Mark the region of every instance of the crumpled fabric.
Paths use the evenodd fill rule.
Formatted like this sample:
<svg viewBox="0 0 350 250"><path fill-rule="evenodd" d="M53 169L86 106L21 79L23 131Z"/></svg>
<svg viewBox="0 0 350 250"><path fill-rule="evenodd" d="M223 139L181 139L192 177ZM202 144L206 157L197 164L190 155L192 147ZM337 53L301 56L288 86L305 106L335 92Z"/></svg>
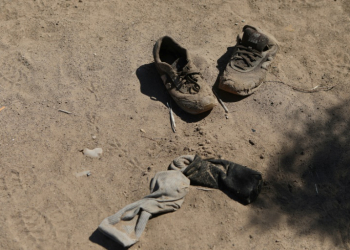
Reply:
<svg viewBox="0 0 350 250"><path fill-rule="evenodd" d="M187 194L189 190L190 180L183 175L180 171L170 171L157 172L151 182L150 189L151 194L138 201L128 205L113 215L103 220L99 226L99 230L104 234L125 247L129 247L137 242L145 228L148 221L153 215L162 213L173 212L180 208L184 200L185 195Z"/></svg>
<svg viewBox="0 0 350 250"><path fill-rule="evenodd" d="M261 173L238 164L226 160L218 159L208 159L204 160L197 155L185 155L177 158L170 164L169 169L172 170L180 170L186 177L190 179L192 185L198 185L222 190L243 204L248 204L254 201L258 196L261 190L262 182L262 177Z"/></svg>

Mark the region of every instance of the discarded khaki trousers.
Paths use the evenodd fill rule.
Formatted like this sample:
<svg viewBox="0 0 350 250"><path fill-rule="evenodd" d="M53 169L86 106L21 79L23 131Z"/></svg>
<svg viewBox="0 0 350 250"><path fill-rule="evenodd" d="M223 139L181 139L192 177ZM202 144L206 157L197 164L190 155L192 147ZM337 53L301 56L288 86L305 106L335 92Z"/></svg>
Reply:
<svg viewBox="0 0 350 250"><path fill-rule="evenodd" d="M171 171L164 171L156 173L155 177L152 179L150 188L151 194L138 201L126 206L115 214L103 220L99 226L100 231L112 239L125 247L129 247L137 242L145 228L147 221L155 214L166 213L175 211L180 208L184 200L185 195L187 194L189 190L190 180L183 175L180 171Z"/></svg>

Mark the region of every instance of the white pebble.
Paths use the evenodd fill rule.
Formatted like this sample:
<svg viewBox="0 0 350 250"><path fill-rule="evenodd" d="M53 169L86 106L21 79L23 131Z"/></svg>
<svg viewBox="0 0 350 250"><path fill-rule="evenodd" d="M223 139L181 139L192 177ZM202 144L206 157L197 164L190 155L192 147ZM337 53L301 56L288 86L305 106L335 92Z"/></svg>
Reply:
<svg viewBox="0 0 350 250"><path fill-rule="evenodd" d="M87 148L86 147L83 151L84 155L95 158L100 158L102 156L102 152L103 152L102 148L96 148L92 150L91 150Z"/></svg>
<svg viewBox="0 0 350 250"><path fill-rule="evenodd" d="M86 170L88 171L83 171L75 174L77 178L78 177L87 176L91 175L91 174L90 170Z"/></svg>

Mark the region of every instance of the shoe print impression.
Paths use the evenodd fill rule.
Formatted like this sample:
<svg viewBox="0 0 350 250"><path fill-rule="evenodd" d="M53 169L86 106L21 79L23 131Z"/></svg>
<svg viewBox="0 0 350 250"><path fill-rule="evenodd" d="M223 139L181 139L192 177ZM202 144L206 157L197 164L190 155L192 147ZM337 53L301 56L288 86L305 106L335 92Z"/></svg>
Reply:
<svg viewBox="0 0 350 250"><path fill-rule="evenodd" d="M237 95L246 96L251 94L256 91L261 84L265 79L267 70L272 61L279 49L276 39L272 36L262 32L261 30L252 26L246 25L243 29L243 35L237 36L237 43L234 48L230 59L220 79L218 87L223 90Z"/></svg>
<svg viewBox="0 0 350 250"><path fill-rule="evenodd" d="M171 38L166 36L159 39L154 45L153 54L156 67L166 88L173 99L181 109L191 114L199 114L212 109L217 103L217 101L202 75L194 64L187 50L182 47Z"/></svg>

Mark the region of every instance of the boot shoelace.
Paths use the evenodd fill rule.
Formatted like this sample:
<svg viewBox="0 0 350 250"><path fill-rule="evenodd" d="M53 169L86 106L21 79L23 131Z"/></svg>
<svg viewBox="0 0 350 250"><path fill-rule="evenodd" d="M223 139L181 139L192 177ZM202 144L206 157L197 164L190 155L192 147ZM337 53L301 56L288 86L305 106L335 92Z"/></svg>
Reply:
<svg viewBox="0 0 350 250"><path fill-rule="evenodd" d="M189 70L191 69L187 69L183 68L185 69L179 74L179 84L176 89L180 89L183 85L185 85L189 84L189 92L192 94L194 94L199 92L200 88L199 84L197 82L198 80L197 75L199 75L200 77L201 73L199 72ZM194 93L193 92L194 90Z"/></svg>
<svg viewBox="0 0 350 250"><path fill-rule="evenodd" d="M261 52L258 51L251 48L252 47L248 47L241 45L237 45L237 51L231 59L230 65L232 66L231 62L233 61L234 66L244 70L248 67L253 67L252 61L253 62L257 60L257 57L262 58L262 56ZM240 62L242 60L245 62L246 66L243 66ZM240 61L236 61L239 60L241 60Z"/></svg>

